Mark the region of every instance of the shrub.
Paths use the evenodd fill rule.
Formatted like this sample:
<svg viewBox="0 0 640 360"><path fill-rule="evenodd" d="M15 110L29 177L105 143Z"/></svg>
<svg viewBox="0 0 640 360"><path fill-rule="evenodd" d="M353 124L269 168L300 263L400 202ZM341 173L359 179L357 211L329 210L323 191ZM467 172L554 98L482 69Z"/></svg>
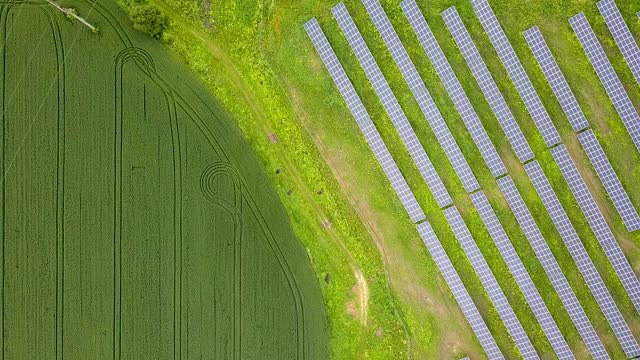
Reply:
<svg viewBox="0 0 640 360"><path fill-rule="evenodd" d="M169 27L169 18L163 13L161 9L154 5L145 4L143 5L136 5L131 7L129 11L129 17L133 23L134 28L147 34L156 39L161 39L164 32Z"/></svg>

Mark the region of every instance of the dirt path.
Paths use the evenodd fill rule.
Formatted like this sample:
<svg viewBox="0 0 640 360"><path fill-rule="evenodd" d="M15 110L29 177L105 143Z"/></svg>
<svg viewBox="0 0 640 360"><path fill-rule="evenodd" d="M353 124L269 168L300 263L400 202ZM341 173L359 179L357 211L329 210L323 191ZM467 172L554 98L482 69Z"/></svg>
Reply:
<svg viewBox="0 0 640 360"><path fill-rule="evenodd" d="M158 5L166 12L171 12L174 18L182 28L186 29L203 43L213 57L221 62L235 85L249 105L253 114L265 125L261 129L267 137L272 132L271 121L265 115L261 105L254 95L229 56L213 41L208 37L207 33L190 25L187 21L174 12L163 1L158 1ZM358 301L359 316L364 329L367 325L370 297L368 283L357 262L335 231L329 226L325 226L326 232L347 256L356 281L355 288ZM313 198L314 191L308 188L296 168L291 162L282 147L276 145L275 149L279 154L279 158L283 163L283 167L299 188L299 192L313 208L318 217L318 223L325 223L328 218L320 206Z"/></svg>

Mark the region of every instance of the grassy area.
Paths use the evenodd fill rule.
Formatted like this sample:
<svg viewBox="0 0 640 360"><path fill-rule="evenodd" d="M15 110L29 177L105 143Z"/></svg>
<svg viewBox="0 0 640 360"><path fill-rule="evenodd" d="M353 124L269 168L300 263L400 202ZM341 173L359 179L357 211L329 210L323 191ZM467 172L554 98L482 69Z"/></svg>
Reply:
<svg viewBox="0 0 640 360"><path fill-rule="evenodd" d="M193 0L152 0L173 18L170 47L194 70L231 113L269 171L294 225L294 230L309 252L328 307L332 352L334 358L398 358L407 354L417 358L452 358L464 354L479 358L480 350L427 253L388 185L301 26L311 17L317 17L404 174L505 353L510 357L519 357L434 200L422 180L329 12L333 2L241 0L205 3ZM640 204L640 194L632 180L640 175L640 159L572 31L566 19L584 10L608 51L635 104L640 103L640 92L598 13L594 3L581 1L490 1L574 158L579 159L588 183L634 268L640 268L639 235L627 233L579 146L577 140L520 33L538 24L635 204ZM438 13L451 6L457 8L542 165L585 244L636 335L640 337L640 321L570 192L468 3L463 0L418 2L427 20L464 87L584 307L614 358L623 354L532 187ZM513 305L525 302L481 222L434 136L360 2L353 0L345 2L451 194ZM560 303L472 141L396 1L382 1L385 9L499 216L547 304ZM518 316L540 353L550 354L550 347L527 306L514 306ZM556 305L549 309L580 359L587 356L566 312ZM618 2L635 35L640 29L632 2ZM359 270L364 276L369 293L366 323L361 311L363 283L355 281ZM326 274L332 275L329 283L323 282Z"/></svg>
<svg viewBox="0 0 640 360"><path fill-rule="evenodd" d="M0 5L2 60L2 237L2 358L23 359L109 359L230 358L239 359L326 358L329 352L327 322L320 289L306 252L295 237L282 204L250 147L227 114L186 68L159 43L128 26L128 20L115 2L68 1L63 3L99 29L98 35L45 2L5 2Z"/></svg>

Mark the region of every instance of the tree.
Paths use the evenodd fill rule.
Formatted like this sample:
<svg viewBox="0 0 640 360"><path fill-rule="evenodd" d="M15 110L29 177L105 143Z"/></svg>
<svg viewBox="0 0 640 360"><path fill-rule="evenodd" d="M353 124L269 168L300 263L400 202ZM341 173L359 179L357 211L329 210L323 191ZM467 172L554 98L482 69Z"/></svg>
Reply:
<svg viewBox="0 0 640 360"><path fill-rule="evenodd" d="M148 34L152 37L157 39L161 39L164 32L169 27L169 18L163 13L161 9L154 5L145 4L143 5L136 5L132 7L129 12L129 17L133 23L134 28Z"/></svg>

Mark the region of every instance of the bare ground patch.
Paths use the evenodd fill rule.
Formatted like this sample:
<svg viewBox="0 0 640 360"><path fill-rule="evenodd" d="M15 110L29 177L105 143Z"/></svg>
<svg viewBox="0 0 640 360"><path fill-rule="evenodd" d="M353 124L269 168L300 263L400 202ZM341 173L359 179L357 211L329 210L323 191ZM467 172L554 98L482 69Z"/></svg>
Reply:
<svg viewBox="0 0 640 360"><path fill-rule="evenodd" d="M426 310L438 319L440 339L439 358L449 358L463 349L472 355L480 356L480 354L471 354L472 347L465 345L465 340L474 338L467 326L461 326L456 324L467 324L461 312L454 302L448 301L448 290L440 279L439 284L440 294L434 294L430 292L416 280L416 269L404 256L390 245L393 240L385 238L384 233L377 224L385 223L376 212L371 208L367 194L348 176L351 170L343 153L340 149L330 149L322 142L322 136L307 129L339 184L347 196L350 203L359 215L373 239L382 257L388 282L392 288L411 304L416 304L416 308ZM307 123L308 114L305 110L296 89L290 87L291 96L298 116L303 124ZM353 306L349 306L347 310L357 314L357 310ZM365 292L361 291L361 303L365 301ZM360 318L366 320L366 312L362 313L362 308ZM415 242L420 247L421 241L417 238ZM353 290L358 286L357 282Z"/></svg>

